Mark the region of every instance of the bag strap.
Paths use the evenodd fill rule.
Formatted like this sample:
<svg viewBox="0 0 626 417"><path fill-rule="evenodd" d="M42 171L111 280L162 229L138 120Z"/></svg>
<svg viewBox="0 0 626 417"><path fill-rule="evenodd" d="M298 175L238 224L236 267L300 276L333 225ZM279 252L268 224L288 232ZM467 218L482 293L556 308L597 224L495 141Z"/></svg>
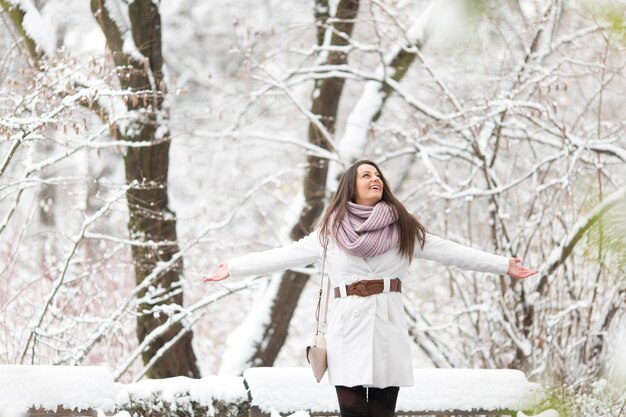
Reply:
<svg viewBox="0 0 626 417"><path fill-rule="evenodd" d="M316 311L316 337L319 333L320 323L319 316L321 305L321 301L323 290L324 275L325 263L328 243L327 239L324 246L323 258L322 261L321 278L319 294L317 306ZM324 325L326 325L327 321L328 306L329 302L330 288L330 277L328 277L326 291L325 303L323 321Z"/></svg>
<svg viewBox="0 0 626 417"><path fill-rule="evenodd" d="M327 322L328 308L329 304L330 288L330 277L328 276L327 278L326 295L324 313L323 322L325 326ZM322 267L322 280L323 282L324 272L324 267L326 255L326 248L325 246L324 259L324 263ZM326 242L327 246L328 242Z"/></svg>

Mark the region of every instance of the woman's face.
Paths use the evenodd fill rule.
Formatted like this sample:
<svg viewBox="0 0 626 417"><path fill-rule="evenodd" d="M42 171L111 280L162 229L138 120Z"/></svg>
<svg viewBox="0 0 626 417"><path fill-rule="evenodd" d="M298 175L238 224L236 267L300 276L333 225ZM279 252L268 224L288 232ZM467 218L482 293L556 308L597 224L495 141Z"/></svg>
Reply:
<svg viewBox="0 0 626 417"><path fill-rule="evenodd" d="M373 206L381 200L383 192L383 183L380 174L374 166L368 164L364 164L357 167L355 189L354 202L360 205Z"/></svg>

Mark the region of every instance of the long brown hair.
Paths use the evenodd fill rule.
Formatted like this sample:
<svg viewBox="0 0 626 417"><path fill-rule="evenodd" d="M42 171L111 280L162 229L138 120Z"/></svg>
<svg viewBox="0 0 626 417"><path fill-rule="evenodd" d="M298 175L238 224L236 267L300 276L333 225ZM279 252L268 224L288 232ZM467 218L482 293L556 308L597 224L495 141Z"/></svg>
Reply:
<svg viewBox="0 0 626 417"><path fill-rule="evenodd" d="M400 243L399 253L411 260L414 252L416 239L420 242L420 247L423 248L427 229L412 215L408 212L404 206L392 193L389 185L377 164L368 160L360 160L348 168L341 177L337 190L330 202L328 208L318 224L321 241L326 243L331 236L336 236L339 227L346 213L348 201L354 201L357 168L362 165L367 164L376 168L383 184L383 192L381 200L386 202L395 208L398 218L396 223L399 231Z"/></svg>

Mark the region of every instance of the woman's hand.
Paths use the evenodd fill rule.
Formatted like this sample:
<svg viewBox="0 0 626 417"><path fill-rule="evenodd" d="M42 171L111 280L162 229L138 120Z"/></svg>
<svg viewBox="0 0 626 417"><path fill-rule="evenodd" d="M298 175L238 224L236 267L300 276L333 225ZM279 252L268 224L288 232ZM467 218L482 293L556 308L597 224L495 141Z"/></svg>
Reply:
<svg viewBox="0 0 626 417"><path fill-rule="evenodd" d="M229 278L230 276L227 264L225 263L220 263L217 271L215 274L202 278L203 282L214 282L223 280Z"/></svg>
<svg viewBox="0 0 626 417"><path fill-rule="evenodd" d="M513 278L521 279L526 278L537 273L539 271L532 269L528 268L521 265L521 258L509 258L509 265L508 269L507 274Z"/></svg>

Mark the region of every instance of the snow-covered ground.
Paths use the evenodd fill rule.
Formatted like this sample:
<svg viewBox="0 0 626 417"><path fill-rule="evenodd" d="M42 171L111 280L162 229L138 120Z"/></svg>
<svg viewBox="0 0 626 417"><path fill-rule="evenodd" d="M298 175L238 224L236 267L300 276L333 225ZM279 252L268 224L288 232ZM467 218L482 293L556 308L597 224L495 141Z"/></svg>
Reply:
<svg viewBox="0 0 626 417"><path fill-rule="evenodd" d="M150 403L169 404L174 407L193 402L203 406L212 407L216 401L233 404L246 403L250 397L250 404L267 413L278 412L282 415L304 410L311 412L336 412L338 407L334 387L328 385L326 376L320 384L316 383L309 368L251 368L244 373L244 377L223 377L211 376L200 379L180 377L157 380L145 380L137 383L123 384L114 382L111 373L104 368L88 366L83 367L11 365L0 367L0 410L3 417L18 415L32 407L55 411L59 406L68 409L98 409L109 412L122 410L131 403ZM540 386L528 382L522 373L514 370L446 369L414 369L415 386L401 388L397 410L416 411L528 409L539 402L543 395Z"/></svg>

